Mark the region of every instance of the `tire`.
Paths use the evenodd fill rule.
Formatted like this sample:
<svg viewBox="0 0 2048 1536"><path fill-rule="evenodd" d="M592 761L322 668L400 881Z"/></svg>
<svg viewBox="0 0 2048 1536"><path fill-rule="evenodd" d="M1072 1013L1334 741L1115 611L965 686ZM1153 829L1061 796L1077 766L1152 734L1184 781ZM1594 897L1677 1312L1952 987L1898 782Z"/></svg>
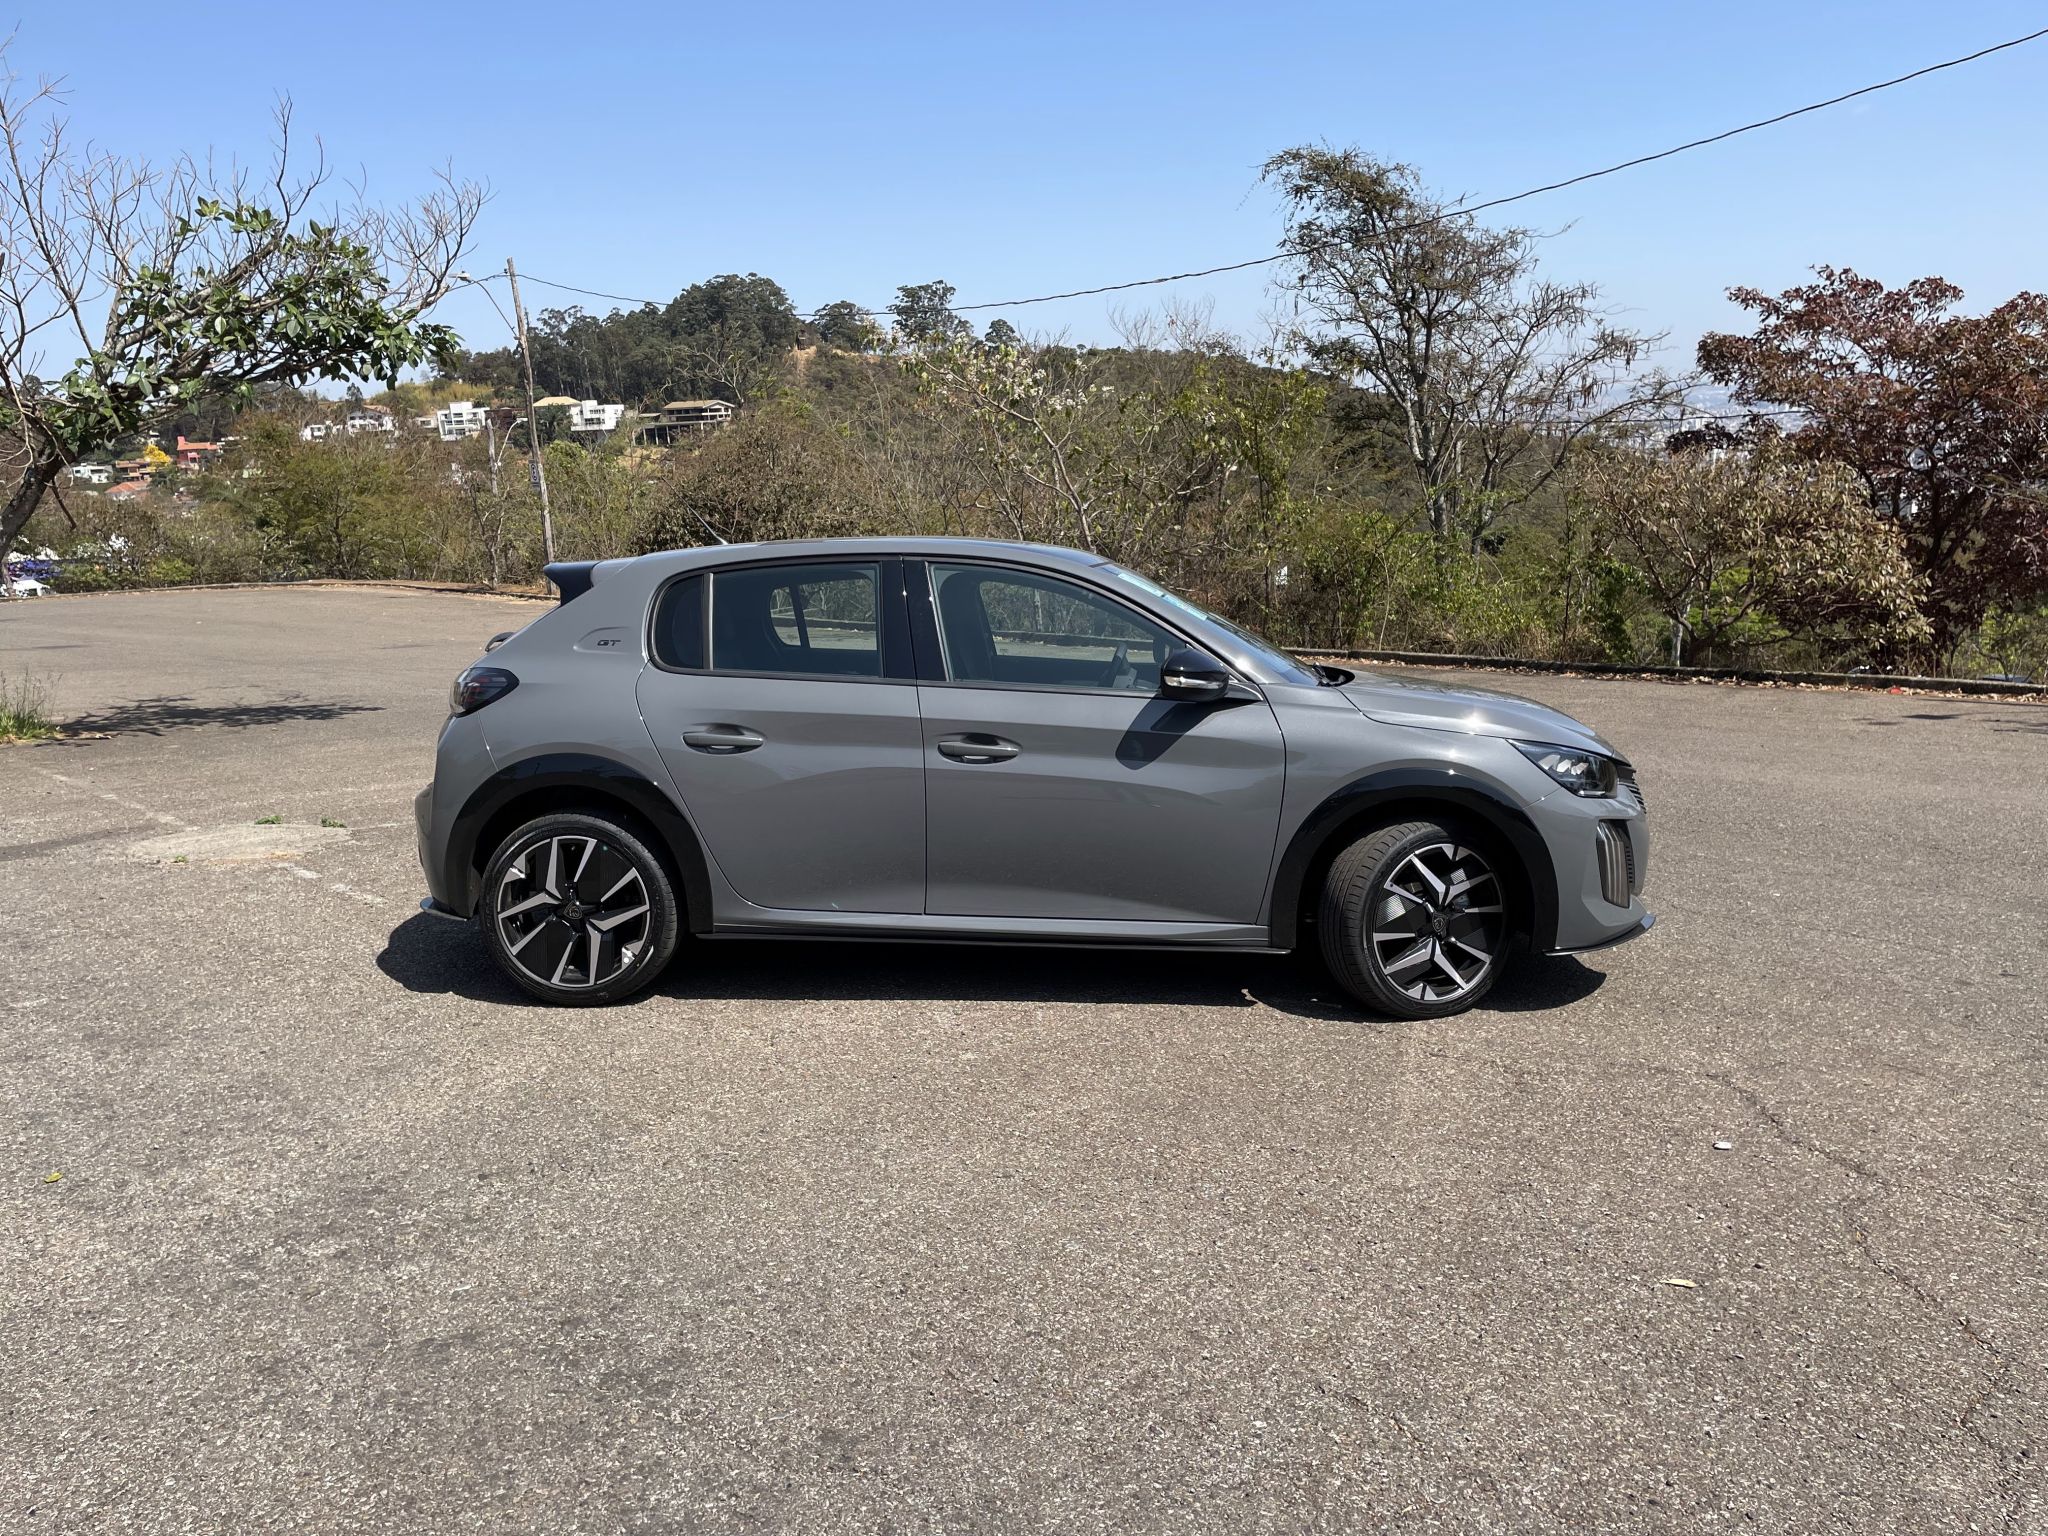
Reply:
<svg viewBox="0 0 2048 1536"><path fill-rule="evenodd" d="M1335 978L1352 997L1371 1010L1403 1019L1439 1018L1466 1011L1487 994L1504 963L1508 932L1508 866L1494 845L1462 829L1430 820L1411 820L1371 830L1340 852L1328 870L1318 908L1318 932L1324 959Z"/></svg>
<svg viewBox="0 0 2048 1536"><path fill-rule="evenodd" d="M550 1004L585 1007L622 1001L652 983L670 961L679 940L680 914L669 869L634 828L605 814L572 812L546 815L520 826L501 843L486 867L477 912L486 943L499 966L521 989Z"/></svg>

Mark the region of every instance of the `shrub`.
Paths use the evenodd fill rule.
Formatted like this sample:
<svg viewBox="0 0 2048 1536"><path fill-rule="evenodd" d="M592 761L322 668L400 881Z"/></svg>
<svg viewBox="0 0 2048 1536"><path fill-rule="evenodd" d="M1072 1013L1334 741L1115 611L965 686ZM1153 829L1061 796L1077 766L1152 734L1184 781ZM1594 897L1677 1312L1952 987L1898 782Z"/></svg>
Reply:
<svg viewBox="0 0 2048 1536"><path fill-rule="evenodd" d="M49 715L50 688L47 681L28 674L0 678L0 741L41 739L56 734L56 725Z"/></svg>

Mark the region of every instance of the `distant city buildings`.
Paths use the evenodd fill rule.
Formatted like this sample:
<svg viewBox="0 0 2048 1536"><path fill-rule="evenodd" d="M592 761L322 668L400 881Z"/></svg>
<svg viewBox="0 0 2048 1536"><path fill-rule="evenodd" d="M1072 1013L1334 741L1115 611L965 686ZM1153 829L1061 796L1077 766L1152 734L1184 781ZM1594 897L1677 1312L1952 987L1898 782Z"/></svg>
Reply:
<svg viewBox="0 0 2048 1536"><path fill-rule="evenodd" d="M729 425L737 413L732 403L711 399L672 401L652 412L633 412L620 403L552 396L534 402L537 412L560 411L561 418L542 415L543 424L558 420L567 432L588 438L604 436L627 427L636 445L663 446ZM460 400L423 414L400 418L388 407L355 402L340 419L311 420L298 427L299 440L310 443L366 436L391 438L406 430L434 432L443 442L456 443L481 435L494 423L502 446L522 420L511 408ZM108 462L85 462L68 466L64 473L68 484L121 502L149 494L159 477L174 469L181 475L198 475L217 469L236 437L226 436L217 441L192 440L178 434L171 449L158 438L143 438L135 454ZM254 463L241 466L244 479L259 471Z"/></svg>

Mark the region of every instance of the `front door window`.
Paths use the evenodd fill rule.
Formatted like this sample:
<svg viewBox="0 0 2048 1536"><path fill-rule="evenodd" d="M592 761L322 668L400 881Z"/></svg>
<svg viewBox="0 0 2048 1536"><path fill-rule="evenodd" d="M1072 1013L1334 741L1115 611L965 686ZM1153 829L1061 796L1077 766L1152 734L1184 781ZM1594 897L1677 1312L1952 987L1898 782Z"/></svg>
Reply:
<svg viewBox="0 0 2048 1536"><path fill-rule="evenodd" d="M993 567L934 563L930 570L946 676L950 682L1033 687L1108 689L1148 695L1159 692L1161 664L1177 643L1167 630L1122 604L1079 585L1055 578Z"/></svg>

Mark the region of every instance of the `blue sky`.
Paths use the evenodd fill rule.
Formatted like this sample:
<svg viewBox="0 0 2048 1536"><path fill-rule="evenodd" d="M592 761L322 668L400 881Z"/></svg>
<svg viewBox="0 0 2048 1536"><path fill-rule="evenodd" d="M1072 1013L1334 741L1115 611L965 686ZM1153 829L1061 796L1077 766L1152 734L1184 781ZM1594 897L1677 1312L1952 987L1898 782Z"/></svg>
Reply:
<svg viewBox="0 0 2048 1536"><path fill-rule="evenodd" d="M366 175L373 196L403 196L444 159L495 188L470 269L481 274L514 255L524 273L659 299L714 272L757 270L782 282L802 309L842 298L885 304L898 284L945 277L969 300L1006 298L1242 259L1272 250L1280 217L1256 167L1284 146L1320 139L1410 161L1441 191L1487 197L1572 174L1895 74L2048 24L2040 4L1629 3L1409 5L728 5L291 6L215 3L172 25L160 6L44 4L22 20L11 56L17 73L66 76L74 128L121 150L262 152L272 99L286 91L338 166ZM1745 138L1518 206L1520 221L1558 230L1545 262L1560 277L1595 279L1634 325L1672 333L1667 363L1683 364L1698 333L1740 320L1720 295L1732 283L1780 289L1826 261L1896 282L1936 271L1963 285L1973 306L2048 285L2048 38L2036 44ZM1176 296L1212 302L1218 323L1253 330L1275 303L1257 271L1124 297L1126 307ZM1011 313L1021 328L1106 340L1116 300L1093 298ZM497 345L504 327L478 296L463 295L446 312L475 346ZM572 299L533 288L530 308Z"/></svg>

